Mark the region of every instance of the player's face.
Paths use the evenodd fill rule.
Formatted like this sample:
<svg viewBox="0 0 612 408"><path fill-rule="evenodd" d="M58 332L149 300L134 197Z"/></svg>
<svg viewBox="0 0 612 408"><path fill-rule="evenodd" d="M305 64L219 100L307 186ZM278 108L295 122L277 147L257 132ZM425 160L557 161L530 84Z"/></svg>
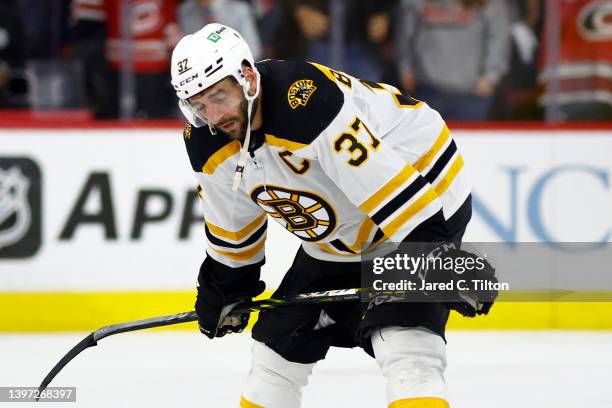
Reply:
<svg viewBox="0 0 612 408"><path fill-rule="evenodd" d="M236 140L242 139L245 135L247 122L247 102L244 96L242 89L233 78L228 77L224 79L202 92L189 98L189 103L195 110L218 130L230 138Z"/></svg>

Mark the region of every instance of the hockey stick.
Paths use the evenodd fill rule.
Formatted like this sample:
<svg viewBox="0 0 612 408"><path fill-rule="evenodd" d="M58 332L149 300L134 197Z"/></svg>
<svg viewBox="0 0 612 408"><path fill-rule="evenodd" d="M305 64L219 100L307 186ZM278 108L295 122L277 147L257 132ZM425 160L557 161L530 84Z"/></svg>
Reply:
<svg viewBox="0 0 612 408"><path fill-rule="evenodd" d="M197 315L195 311L181 313L116 324L103 327L91 333L70 350L52 369L43 380L38 389L40 395L63 368L80 353L90 347L96 346L98 341L109 336L121 333L188 322L197 321ZM242 305L238 306L231 311L229 315L238 315L251 312L289 307L304 304L316 304L334 302L358 301L370 290L359 288L352 289L340 289L300 294L279 299L272 298L254 301L249 300ZM405 294L402 290L398 292Z"/></svg>

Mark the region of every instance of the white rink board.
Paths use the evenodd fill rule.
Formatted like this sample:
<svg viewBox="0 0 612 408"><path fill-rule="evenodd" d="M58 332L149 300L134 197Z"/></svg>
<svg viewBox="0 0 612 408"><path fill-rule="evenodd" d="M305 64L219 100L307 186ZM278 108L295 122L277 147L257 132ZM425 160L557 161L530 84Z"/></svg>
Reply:
<svg viewBox="0 0 612 408"><path fill-rule="evenodd" d="M548 131L458 131L453 133L464 156L464 161L473 181L474 205L474 216L464 240L475 242L487 241L528 242L609 242L612 238L612 182L612 132L597 131Z"/></svg>
<svg viewBox="0 0 612 408"><path fill-rule="evenodd" d="M205 246L203 228L193 223L188 239L178 239L187 194L195 185L179 130L0 130L0 159L23 157L33 160L40 169L42 177L42 241L39 249L33 256L19 259L0 258L0 291L179 290L193 288ZM612 235L612 189L610 182L612 167L612 136L600 131L456 131L455 135L474 182L475 212L466 237L469 241L609 241ZM107 175L117 235L116 239L106 238L101 224L80 224L70 238L62 240L60 235L88 179L95 173ZM270 219L267 247L267 262L263 274L270 288L275 287L290 264L299 242ZM141 236L134 239L130 237L134 225L138 194L145 190L155 190L171 197L173 206L167 217L158 222L144 224ZM82 208L87 213L100 212L102 199L99 189L92 189ZM150 201L145 209L154 215L164 208L158 197ZM197 202L191 212L199 211Z"/></svg>

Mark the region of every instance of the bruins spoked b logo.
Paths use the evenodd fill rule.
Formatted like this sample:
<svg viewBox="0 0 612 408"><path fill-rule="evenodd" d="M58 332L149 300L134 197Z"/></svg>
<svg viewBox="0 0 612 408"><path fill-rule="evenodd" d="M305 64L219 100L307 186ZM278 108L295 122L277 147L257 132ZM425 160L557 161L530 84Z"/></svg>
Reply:
<svg viewBox="0 0 612 408"><path fill-rule="evenodd" d="M336 217L332 207L322 198L313 193L296 190L291 190L269 184L265 187L260 185L251 192L251 198L271 216L281 223L285 228L305 241L318 241L329 235L334 229L336 225Z"/></svg>

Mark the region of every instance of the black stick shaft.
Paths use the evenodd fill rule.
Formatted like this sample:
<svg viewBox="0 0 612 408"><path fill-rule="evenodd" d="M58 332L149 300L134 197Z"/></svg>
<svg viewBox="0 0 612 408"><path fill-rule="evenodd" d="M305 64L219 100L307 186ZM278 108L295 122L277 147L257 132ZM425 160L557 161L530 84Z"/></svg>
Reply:
<svg viewBox="0 0 612 408"><path fill-rule="evenodd" d="M43 380L39 387L39 395L50 383L59 372L73 359L85 349L95 346L99 340L112 335L127 332L188 322L197 321L197 315L195 311L190 311L176 314L156 317L106 326L94 331L70 350L52 369ZM304 304L316 304L334 302L356 301L360 299L365 290L358 288L353 289L344 289L302 294L280 299L267 299L255 301L248 300L243 304L236 306L229 314L238 315L250 312L283 308Z"/></svg>

